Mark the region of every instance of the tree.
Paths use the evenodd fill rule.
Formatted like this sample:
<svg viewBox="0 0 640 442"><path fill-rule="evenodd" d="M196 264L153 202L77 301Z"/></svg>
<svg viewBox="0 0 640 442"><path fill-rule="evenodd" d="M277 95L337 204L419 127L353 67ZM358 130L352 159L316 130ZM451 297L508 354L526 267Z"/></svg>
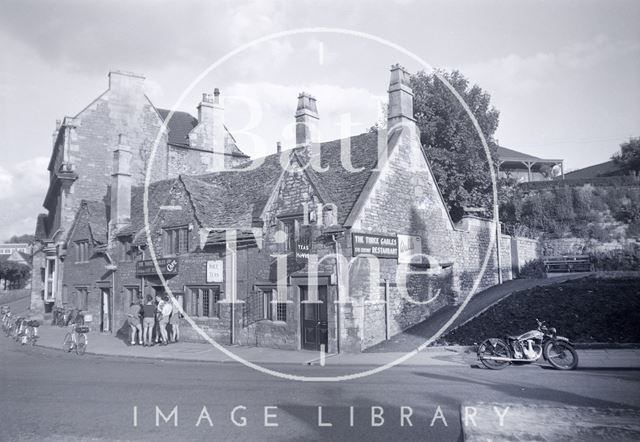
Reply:
<svg viewBox="0 0 640 442"><path fill-rule="evenodd" d="M629 141L625 142L620 145L621 150L610 158L625 172L633 172L637 174L640 173L640 137L631 137Z"/></svg>
<svg viewBox="0 0 640 442"><path fill-rule="evenodd" d="M411 84L414 94L414 115L421 132L421 142L430 161L437 182L442 192L453 220L458 222L464 214L464 207L476 207L485 209L485 215L490 215L493 201L491 180L488 161L479 136L471 120L462 106L444 83L437 78L435 74L427 74L422 70L411 77ZM477 120L489 146L495 170L497 172L497 145L493 138L499 122L499 112L490 104L490 95L476 85L470 86L469 81L459 71L447 72L439 71L463 98Z"/></svg>
<svg viewBox="0 0 640 442"><path fill-rule="evenodd" d="M21 235L15 235L8 239L7 243L32 243L34 240L34 235L32 234L25 234Z"/></svg>
<svg viewBox="0 0 640 442"><path fill-rule="evenodd" d="M10 288L18 288L22 287L29 277L30 273L30 269L28 265L5 260L0 262L0 278L4 283L4 289Z"/></svg>

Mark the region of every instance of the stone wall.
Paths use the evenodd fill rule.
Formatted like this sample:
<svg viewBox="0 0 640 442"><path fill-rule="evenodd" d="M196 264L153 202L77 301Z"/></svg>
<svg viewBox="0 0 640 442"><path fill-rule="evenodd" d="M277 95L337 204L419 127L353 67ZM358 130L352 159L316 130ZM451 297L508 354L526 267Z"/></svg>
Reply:
<svg viewBox="0 0 640 442"><path fill-rule="evenodd" d="M363 206L349 233L368 233L393 236L397 234L418 235L422 238L422 253L442 262L453 262L452 251L455 247L454 230L443 204L432 174L417 141L417 133L405 127ZM424 320L439 309L452 302L454 295L453 277L451 269L430 269L420 266L400 269L400 273L409 270L405 292L399 292L397 279L399 267L396 259L379 259L380 281L370 281L371 270L364 258L356 258L351 266L350 285L352 306L344 311L344 331L342 348L348 351L361 351L385 339L387 326L393 335ZM375 303L373 298L384 285L384 280L389 283L388 303L388 317L384 303ZM350 243L344 253L351 257Z"/></svg>

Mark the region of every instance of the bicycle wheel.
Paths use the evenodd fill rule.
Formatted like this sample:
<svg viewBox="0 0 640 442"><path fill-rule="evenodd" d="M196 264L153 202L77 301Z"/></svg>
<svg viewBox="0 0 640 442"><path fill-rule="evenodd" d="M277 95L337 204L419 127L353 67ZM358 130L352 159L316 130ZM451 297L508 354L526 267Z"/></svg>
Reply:
<svg viewBox="0 0 640 442"><path fill-rule="evenodd" d="M67 352L71 351L73 347L73 338L71 333L67 333L65 336L63 343L63 350Z"/></svg>
<svg viewBox="0 0 640 442"><path fill-rule="evenodd" d="M78 335L78 341L76 345L76 353L79 355L83 355L85 352L88 341L86 334L82 333Z"/></svg>

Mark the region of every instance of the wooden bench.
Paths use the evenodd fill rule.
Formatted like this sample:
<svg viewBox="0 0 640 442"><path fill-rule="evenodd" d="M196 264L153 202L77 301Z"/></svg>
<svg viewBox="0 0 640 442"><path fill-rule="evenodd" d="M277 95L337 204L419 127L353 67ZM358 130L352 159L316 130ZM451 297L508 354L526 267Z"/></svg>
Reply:
<svg viewBox="0 0 640 442"><path fill-rule="evenodd" d="M564 256L554 256L544 257L543 260L545 267L546 273L561 273L584 272L589 272L593 271L593 267L591 263L589 255L566 255Z"/></svg>

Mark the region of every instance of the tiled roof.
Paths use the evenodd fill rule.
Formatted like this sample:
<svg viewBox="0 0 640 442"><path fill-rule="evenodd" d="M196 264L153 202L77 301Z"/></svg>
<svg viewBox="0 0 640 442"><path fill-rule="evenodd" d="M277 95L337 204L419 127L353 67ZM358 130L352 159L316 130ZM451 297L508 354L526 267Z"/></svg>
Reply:
<svg viewBox="0 0 640 442"><path fill-rule="evenodd" d="M219 172L195 176L181 176L177 179L171 179L152 183L149 188L149 218L151 222L156 218L161 205L170 204L169 199L170 190L179 180L183 183L195 210L195 215L203 228L234 227L244 229L250 228L261 214L272 195L283 173L283 169L280 163L280 154L273 154L260 159L262 163L255 169ZM378 157L377 133L364 133L350 138L352 168L361 170L355 172L344 168L341 159L341 142L337 140L321 143L321 165L326 171L317 171L311 167L306 167L306 174L324 202L336 204L338 211L338 224L343 225L375 169ZM134 244L142 244L146 242L144 231L143 204L143 187L134 187L132 191L131 224L118 231L118 235L134 235ZM308 163L311 153L308 148L297 148L282 152L290 156L294 155L303 165ZM184 211L176 211L172 221L187 222ZM389 144L394 145L394 137Z"/></svg>
<svg viewBox="0 0 640 442"><path fill-rule="evenodd" d="M146 237L144 233L144 186L132 187L131 204L131 223L118 231L116 235L120 236L129 235L134 236L134 244L142 244L146 243ZM149 221L153 222L158 213L160 206L166 203L169 193L177 179L169 179L152 183L149 185L148 198L148 207Z"/></svg>
<svg viewBox="0 0 640 442"><path fill-rule="evenodd" d="M612 175L620 172L620 168L612 161L608 161L603 163L598 164L569 172L564 175L565 179L586 179Z"/></svg>
<svg viewBox="0 0 640 442"><path fill-rule="evenodd" d="M307 171L313 183L317 185L319 192L325 203L332 203L336 205L338 210L338 223L343 224L361 193L377 163L378 156L377 133L365 133L350 138L351 156L351 165L353 169L363 169L356 172L344 169L341 159L341 140L334 140L329 142L321 143L321 168L329 168L325 172L317 171L312 167L308 167ZM303 159L303 163L309 159L309 151L306 149L298 154Z"/></svg>
<svg viewBox="0 0 640 442"><path fill-rule="evenodd" d="M198 125L198 120L189 113L180 111L175 111L170 119L167 123L168 133L168 143L174 145L189 148L189 133ZM238 147L233 137L225 126L225 149L227 153L235 156L248 157ZM156 108L162 120L166 120L171 110Z"/></svg>
<svg viewBox="0 0 640 442"><path fill-rule="evenodd" d="M189 142L188 135L194 127L198 124L198 120L187 112L175 111L172 116L172 117L167 123L167 127L169 131L168 136L168 143L183 146L188 146ZM170 110L157 108L157 110L163 120L165 120L170 112Z"/></svg>
<svg viewBox="0 0 640 442"><path fill-rule="evenodd" d="M260 216L273 191L282 171L278 155L274 154L264 158L260 166L252 170L219 172L195 177L182 177L196 210L196 215L204 227L251 227L254 219Z"/></svg>

